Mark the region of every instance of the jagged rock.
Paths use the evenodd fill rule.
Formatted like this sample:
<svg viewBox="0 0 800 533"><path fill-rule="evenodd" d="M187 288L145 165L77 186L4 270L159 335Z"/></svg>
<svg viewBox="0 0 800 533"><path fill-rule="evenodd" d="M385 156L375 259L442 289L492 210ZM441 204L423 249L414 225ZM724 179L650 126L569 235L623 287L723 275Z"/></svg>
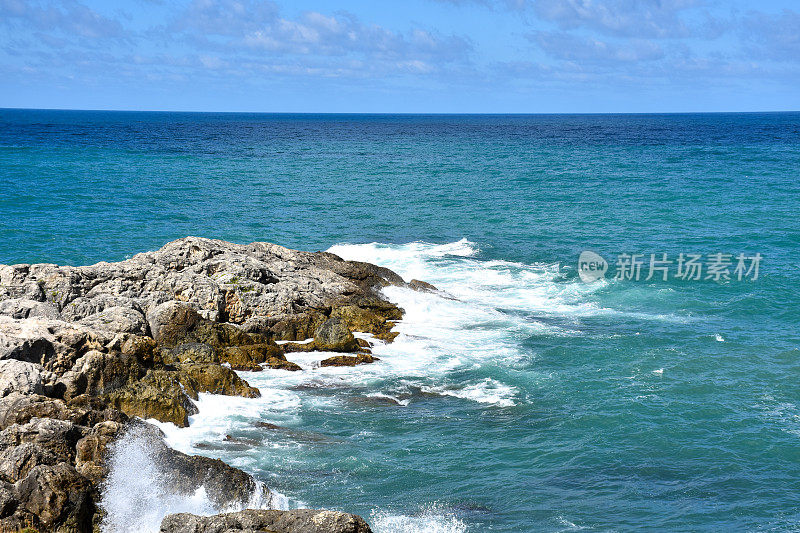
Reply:
<svg viewBox="0 0 800 533"><path fill-rule="evenodd" d="M7 450L27 443L38 446L54 455L61 461L71 462L74 457L74 449L77 442L82 438L85 428L68 421L44 418L33 418L24 425L14 424L0 431L0 450Z"/></svg>
<svg viewBox="0 0 800 533"><path fill-rule="evenodd" d="M105 421L112 421L120 423L124 423L128 421L127 415L109 406L103 398L89 396L84 394L71 399L66 403L70 414L68 420L74 423L90 427Z"/></svg>
<svg viewBox="0 0 800 533"><path fill-rule="evenodd" d="M302 370L302 367L295 363L288 361L284 358L274 358L267 360L266 365L273 369L276 369L292 371L298 371Z"/></svg>
<svg viewBox="0 0 800 533"><path fill-rule="evenodd" d="M41 394L44 389L41 366L28 362L11 359L7 360L0 360L0 397L4 397L14 392L18 392L24 394Z"/></svg>
<svg viewBox="0 0 800 533"><path fill-rule="evenodd" d="M335 356L325 359L320 362L320 366L324 367L337 366L355 366L355 365L372 363L378 359L367 353L360 353L353 356L344 356L346 355Z"/></svg>
<svg viewBox="0 0 800 533"><path fill-rule="evenodd" d="M178 379L177 373L164 370L150 369L142 380L130 384L123 388L116 390L105 396L110 405L130 416L137 416L145 419L150 418L155 418L163 422L171 422L180 427L185 427L189 425L188 417L198 413L197 408L186 395Z"/></svg>
<svg viewBox="0 0 800 533"><path fill-rule="evenodd" d="M140 335L146 335L148 331L148 324L143 315L140 311L132 307L114 306L81 319L79 323L94 329L106 329L114 332L129 333Z"/></svg>
<svg viewBox="0 0 800 533"><path fill-rule="evenodd" d="M357 338L357 342L359 346L362 350L365 350L371 347L371 346L370 342L365 339Z"/></svg>
<svg viewBox="0 0 800 533"><path fill-rule="evenodd" d="M399 334L399 332L390 331L388 332L387 332L375 334L375 338L382 340L386 342L393 342Z"/></svg>
<svg viewBox="0 0 800 533"><path fill-rule="evenodd" d="M0 519L10 516L15 512L18 504L18 497L14 485L0 480ZM2 521L0 521L0 528L2 525Z"/></svg>
<svg viewBox="0 0 800 533"><path fill-rule="evenodd" d="M53 344L55 338L39 320L28 320L14 319L4 316L0 316L0 360L7 359L13 359L35 363L43 364L54 357L55 351Z"/></svg>
<svg viewBox="0 0 800 533"><path fill-rule="evenodd" d="M105 351L107 345L114 340L115 334L108 330L94 330L81 324L36 318L22 319L14 319L0 315L0 359L15 359L40 364L46 370L61 373L71 368L77 359L90 350Z"/></svg>
<svg viewBox="0 0 800 533"><path fill-rule="evenodd" d="M373 290L391 284L403 285L403 280L390 270L365 263L343 260L334 254L299 252L268 243L234 244L216 240L189 237L166 244L161 250L139 254L125 261L76 267L42 264L3 266L0 270L0 300L21 298L53 304L67 320L81 320L114 307L122 307L146 312L154 338L158 339L158 328L153 329L153 309L166 302L180 301L192 308L203 318L215 321L241 323L248 332L269 333L274 325L286 335L290 328L285 327L292 317L326 314L333 307L364 298L379 301ZM288 340L302 340L318 323L310 327L298 328L293 334L303 334ZM388 307L372 311L394 315L396 307L384 302Z"/></svg>
<svg viewBox="0 0 800 533"><path fill-rule="evenodd" d="M344 305L333 309L330 317L339 319L352 331L367 332L375 334L385 333L391 330L393 323L389 321L386 317L370 309L359 307L355 305Z"/></svg>
<svg viewBox="0 0 800 533"><path fill-rule="evenodd" d="M210 345L196 342L190 342L181 344L175 347L171 352L173 359L180 362L211 363L218 363L219 359L214 350Z"/></svg>
<svg viewBox="0 0 800 533"><path fill-rule="evenodd" d="M252 387L244 380L239 377L234 371L227 367L214 364L185 363L178 366L178 378L187 394L194 399L197 399L197 393L204 392L215 394L253 398L260 397L260 393L257 388Z"/></svg>
<svg viewBox="0 0 800 533"><path fill-rule="evenodd" d="M206 343L183 343L171 351L170 356L177 362L213 363L229 365L233 370L256 371L262 370L261 364L265 363L272 368L282 368L293 369L296 365L287 361L280 347L272 342L239 346L231 346L216 350Z"/></svg>
<svg viewBox="0 0 800 533"><path fill-rule="evenodd" d="M63 401L40 396L15 393L0 400L0 419L5 427L0 432L0 531L15 531L29 526L38 531L91 532L93 518L96 514L95 501L99 482L104 474L104 448L124 421L101 421L91 430L76 421L102 418L101 412L85 408L98 407L88 400L84 405L66 405ZM65 419L31 417L30 414L46 414Z"/></svg>
<svg viewBox="0 0 800 533"><path fill-rule="evenodd" d="M264 339L259 336L254 337L234 325L217 323L202 317L197 311L185 304L179 302L171 301L158 306L147 315L154 338L161 347L177 347L187 344L205 344L209 346L216 352L221 352L227 348L234 346L243 346L257 344Z"/></svg>
<svg viewBox="0 0 800 533"><path fill-rule="evenodd" d="M17 392L0 399L0 431L14 424L24 425L34 418L48 418L68 421L78 425L91 426L101 421L110 420L121 422L126 420L125 415L106 406L100 399L80 396L73 399L68 403L58 399L49 398L38 395L24 395Z"/></svg>
<svg viewBox="0 0 800 533"><path fill-rule="evenodd" d="M160 533L230 533L239 532L310 533L372 533L369 525L360 516L334 511L302 509L286 511L249 509L244 511L223 514L207 517L203 517L186 513L170 515L164 518L161 525Z"/></svg>
<svg viewBox="0 0 800 533"><path fill-rule="evenodd" d="M324 321L328 319L328 316L318 311L313 310L303 313L298 313L285 315L279 319L259 317L255 317L250 319L243 324L243 329L248 330L262 331L266 330L271 332L278 340L302 340L313 337L315 331Z"/></svg>
<svg viewBox="0 0 800 533"><path fill-rule="evenodd" d="M153 338L162 346L175 346L194 329L201 318L195 309L178 301L170 300L154 308L148 313L147 318Z"/></svg>
<svg viewBox="0 0 800 533"><path fill-rule="evenodd" d="M32 443L23 443L18 445L8 447L0 453L0 478L8 482L13 483L26 477L33 468L38 465L55 465L65 460L43 446Z"/></svg>
<svg viewBox="0 0 800 533"><path fill-rule="evenodd" d="M62 463L55 465L40 465L33 468L26 477L15 484L15 488L19 502L17 512L22 516L29 515L40 530L62 532L71 531L91 531L91 523L94 512L94 505L91 495L93 489L89 480L78 473L74 467L66 463Z"/></svg>
<svg viewBox="0 0 800 533"><path fill-rule="evenodd" d="M82 394L97 396L109 393L124 386L130 382L137 380L143 376L145 372L134 356L121 353L103 353L93 349L77 360L74 366L59 379L58 384L63 387L62 398L69 399Z"/></svg>
<svg viewBox="0 0 800 533"><path fill-rule="evenodd" d="M358 344L352 333L342 321L337 318L331 318L322 324L315 333L314 338L314 346L316 350L323 351L352 352L358 350Z"/></svg>
<svg viewBox="0 0 800 533"><path fill-rule="evenodd" d="M219 356L219 362L224 363L228 363L234 370L260 370L260 363L270 363L269 367L279 362L287 362L282 349L273 343L256 344L229 347L222 350Z"/></svg>
<svg viewBox="0 0 800 533"><path fill-rule="evenodd" d="M155 340L149 337L135 335L129 337L122 343L121 352L125 355L129 355L135 357L143 366L150 367L160 364L164 362L161 358L157 348L157 344Z"/></svg>
<svg viewBox="0 0 800 533"><path fill-rule="evenodd" d="M408 284L409 287L415 290L423 292L436 292L439 290L435 286L429 283L420 280L412 279Z"/></svg>
<svg viewBox="0 0 800 533"><path fill-rule="evenodd" d="M5 315L15 319L38 318L57 320L62 318L57 307L53 304L24 298L13 298L0 301L0 315Z"/></svg>
<svg viewBox="0 0 800 533"><path fill-rule="evenodd" d="M69 415L69 411L63 401L47 398L43 396L18 393L13 393L0 400L0 431L13 424L25 424L33 417L44 418L67 419Z"/></svg>
<svg viewBox="0 0 800 533"><path fill-rule="evenodd" d="M102 285L96 290L90 290L86 296L80 296L70 301L61 311L61 315L64 320L75 322L103 312L115 307L130 308L143 316L144 312L137 300L126 296L121 296L111 293L102 291Z"/></svg>
<svg viewBox="0 0 800 533"><path fill-rule="evenodd" d="M99 485L106 474L106 460L108 448L124 427L121 422L105 421L96 424L88 434L76 443L75 467L79 473L90 480L95 486Z"/></svg>

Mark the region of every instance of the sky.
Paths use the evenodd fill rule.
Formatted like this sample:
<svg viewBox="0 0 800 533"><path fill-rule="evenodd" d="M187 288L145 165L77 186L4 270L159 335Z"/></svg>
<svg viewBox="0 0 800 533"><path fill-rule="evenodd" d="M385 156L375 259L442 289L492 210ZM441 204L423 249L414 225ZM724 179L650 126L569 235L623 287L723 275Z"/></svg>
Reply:
<svg viewBox="0 0 800 533"><path fill-rule="evenodd" d="M295 0L204 0L42 1L0 0L0 107L202 111L409 113L528 113L762 111L800 110L800 0L723 1L717 0Z"/></svg>

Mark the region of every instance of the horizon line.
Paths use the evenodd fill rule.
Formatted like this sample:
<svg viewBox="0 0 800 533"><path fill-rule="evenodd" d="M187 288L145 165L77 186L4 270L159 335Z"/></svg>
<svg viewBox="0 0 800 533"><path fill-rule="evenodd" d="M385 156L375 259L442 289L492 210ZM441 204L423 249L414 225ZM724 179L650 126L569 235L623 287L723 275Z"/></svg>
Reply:
<svg viewBox="0 0 800 533"><path fill-rule="evenodd" d="M620 111L586 112L575 111L567 112L425 112L351 111L322 112L308 111L219 111L195 110L143 109L96 109L74 108L46 108L24 107L0 107L0 111L38 111L93 112L144 113L180 113L203 114L244 114L277 115L397 115L418 116L422 115L437 116L493 116L504 115L509 116L558 115L669 115L692 114L751 114L782 113L798 113L800 110L751 110L745 111L737 110L715 111Z"/></svg>

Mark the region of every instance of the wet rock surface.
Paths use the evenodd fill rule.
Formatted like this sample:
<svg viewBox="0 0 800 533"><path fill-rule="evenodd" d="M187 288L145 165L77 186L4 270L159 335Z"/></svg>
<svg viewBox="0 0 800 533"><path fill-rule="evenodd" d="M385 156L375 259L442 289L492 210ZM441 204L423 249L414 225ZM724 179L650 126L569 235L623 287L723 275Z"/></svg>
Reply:
<svg viewBox="0 0 800 533"><path fill-rule="evenodd" d="M379 360L368 353L360 353L352 356L343 355L330 357L325 359L320 362L320 366L324 367L333 366L353 366L361 364L368 364Z"/></svg>
<svg viewBox="0 0 800 533"><path fill-rule="evenodd" d="M78 267L47 264L0 265L0 531L30 527L43 531L97 531L101 523L100 490L108 472L108 455L121 435L134 431L145 434L175 493L193 494L202 486L218 507L269 500L270 492L246 473L213 459L185 455L167 447L157 429L137 420L151 418L185 427L198 411L194 402L202 392L255 398L260 394L235 371L301 370L284 355L292 351L323 350L343 353L323 361L323 365L347 366L375 361L353 332L365 332L390 342L397 333L390 331L403 312L380 296L380 287L406 284L392 271L365 263L345 261L333 254L300 252L267 243L241 245L190 236L121 262ZM325 511L248 511L204 518L175 514L164 520L163 531L370 531L365 522L357 516ZM278 344L274 341L298 341L313 337L313 343Z"/></svg>
<svg viewBox="0 0 800 533"><path fill-rule="evenodd" d="M335 511L300 509L289 511L257 510L247 510L239 512L222 514L210 517L204 517L188 514L177 514L166 516L161 525L161 533L208 533L259 532L294 533L372 533L368 525L360 516Z"/></svg>

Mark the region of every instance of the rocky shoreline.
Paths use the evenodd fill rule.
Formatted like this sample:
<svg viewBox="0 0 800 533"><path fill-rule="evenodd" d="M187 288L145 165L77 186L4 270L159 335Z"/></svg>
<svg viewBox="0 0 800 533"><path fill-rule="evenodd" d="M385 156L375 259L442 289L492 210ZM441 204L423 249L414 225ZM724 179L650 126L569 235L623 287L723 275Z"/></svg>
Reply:
<svg viewBox="0 0 800 533"><path fill-rule="evenodd" d="M176 493L191 494L202 487L219 510L268 506L272 492L251 476L218 460L184 454L167 447L158 428L142 420L151 418L185 427L198 409L193 402L201 392L256 398L260 394L234 371L300 371L285 355L310 350L342 352L321 364L343 366L374 362L368 343L353 336L355 330L389 342L394 339L393 325L403 311L380 296L379 288L398 284L425 291L433 287L413 279L409 284L390 270L363 262L345 261L333 254L300 252L267 243L236 244L190 236L121 262L78 267L47 264L0 265L0 531L99 531L103 529L102 487L108 471L107 458L116 440L132 431L145 440ZM369 525L358 516L332 511L294 510L248 510L209 517L182 514L166 516L160 528L165 532L245 531L306 532L369 532Z"/></svg>

